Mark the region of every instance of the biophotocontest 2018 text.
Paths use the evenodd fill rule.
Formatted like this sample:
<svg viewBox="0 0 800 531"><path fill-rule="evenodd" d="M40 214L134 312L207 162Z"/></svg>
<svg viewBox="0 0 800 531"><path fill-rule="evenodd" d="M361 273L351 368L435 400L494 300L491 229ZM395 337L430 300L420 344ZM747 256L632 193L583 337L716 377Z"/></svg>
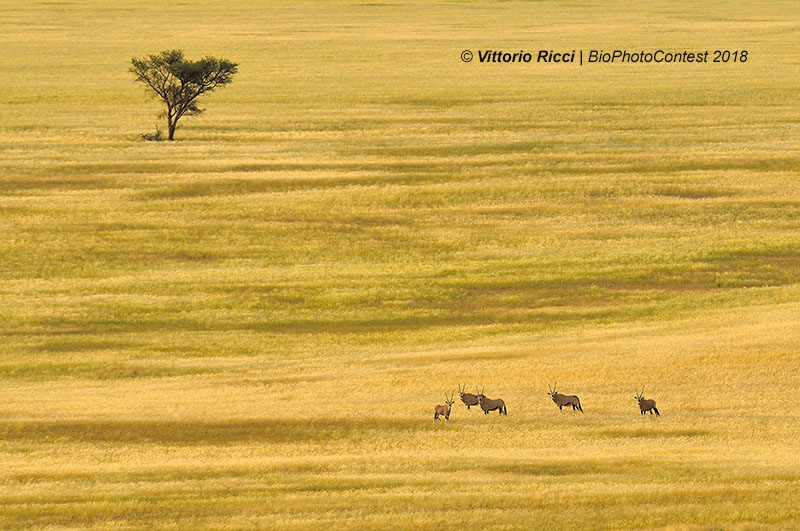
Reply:
<svg viewBox="0 0 800 531"><path fill-rule="evenodd" d="M663 49L630 51L626 49L616 49L612 50L594 49L585 50L581 49L564 50L542 49L531 51L522 50L514 51L483 49L476 52L466 49L461 52L461 60L465 62L513 64L564 64L573 65L614 64L655 64L700 63L708 64L721 63L746 63L749 57L748 50L715 49L711 50L676 50L672 51Z"/></svg>

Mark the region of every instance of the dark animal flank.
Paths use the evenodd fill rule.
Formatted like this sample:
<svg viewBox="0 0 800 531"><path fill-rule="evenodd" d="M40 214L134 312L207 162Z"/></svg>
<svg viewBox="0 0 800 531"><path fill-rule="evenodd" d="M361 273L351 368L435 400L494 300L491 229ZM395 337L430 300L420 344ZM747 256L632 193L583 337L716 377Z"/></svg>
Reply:
<svg viewBox="0 0 800 531"><path fill-rule="evenodd" d="M656 401L651 399L645 399L643 396L644 387L640 393L637 389L635 398L639 405L641 414L644 415L650 410L651 416L654 412L657 416L661 416L656 406Z"/></svg>
<svg viewBox="0 0 800 531"><path fill-rule="evenodd" d="M466 382L463 387L459 384L459 389L460 397L463 403L467 406L468 410L469 410L471 406L478 405L479 403L478 395L473 394L465 392L466 386Z"/></svg>
<svg viewBox="0 0 800 531"><path fill-rule="evenodd" d="M579 398L574 395L564 395L556 391L556 384L550 389L549 393L553 401L562 411L564 406L571 406L575 410L583 412Z"/></svg>
<svg viewBox="0 0 800 531"><path fill-rule="evenodd" d="M479 404L485 415L488 415L490 411L498 410L498 414L507 415L507 409L505 404L502 399L488 399L483 393L483 389L478 395Z"/></svg>
<svg viewBox="0 0 800 531"><path fill-rule="evenodd" d="M446 400L444 406L440 405L437 405L434 410L435 412L434 417L434 421L438 420L441 415L445 418L445 421L449 421L449 418L451 411L452 406L454 402L454 393L449 397L445 394Z"/></svg>

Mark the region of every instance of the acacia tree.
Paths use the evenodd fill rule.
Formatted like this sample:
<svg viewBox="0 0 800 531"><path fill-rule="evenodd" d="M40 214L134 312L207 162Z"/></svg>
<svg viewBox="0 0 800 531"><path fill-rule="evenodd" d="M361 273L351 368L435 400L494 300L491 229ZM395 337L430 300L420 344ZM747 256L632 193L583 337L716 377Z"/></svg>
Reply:
<svg viewBox="0 0 800 531"><path fill-rule="evenodd" d="M204 111L197 106L197 98L217 88L231 83L233 76L237 71L237 64L230 61L207 56L197 61L187 61L182 50L170 50L140 58L132 58L130 71L136 76L136 80L148 86L151 91L165 103L166 109L162 116L167 118L168 126L168 140L173 141L178 120L184 116L197 115Z"/></svg>

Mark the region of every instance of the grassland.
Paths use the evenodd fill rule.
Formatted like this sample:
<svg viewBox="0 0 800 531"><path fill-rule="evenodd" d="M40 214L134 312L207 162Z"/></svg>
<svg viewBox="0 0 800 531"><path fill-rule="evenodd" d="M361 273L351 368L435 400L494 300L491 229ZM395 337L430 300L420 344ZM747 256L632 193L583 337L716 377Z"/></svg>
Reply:
<svg viewBox="0 0 800 531"><path fill-rule="evenodd" d="M0 15L0 527L4 529L299 529L340 528L609 529L790 529L800 527L797 389L800 385L800 149L800 66L796 58L800 13L795 2L598 2L591 6L564 2L229 2L65 2L10 1ZM240 63L234 84L207 98L205 116L182 121L174 143L142 142L137 134L152 131L159 109L126 70L130 57L181 47L190 58L211 54ZM461 50L612 48L748 49L747 63L718 65L497 65L461 62ZM486 417L457 403L449 424L432 422L433 407L464 381L505 399L510 415ZM551 382L581 397L586 414L557 411L545 392ZM641 418L632 394L643 384L663 416Z"/></svg>

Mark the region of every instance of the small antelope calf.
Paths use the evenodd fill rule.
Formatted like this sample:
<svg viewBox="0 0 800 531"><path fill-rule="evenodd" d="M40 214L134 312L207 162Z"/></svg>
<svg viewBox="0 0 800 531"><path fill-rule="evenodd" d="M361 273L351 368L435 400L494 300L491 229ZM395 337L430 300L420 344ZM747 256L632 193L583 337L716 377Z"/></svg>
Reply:
<svg viewBox="0 0 800 531"><path fill-rule="evenodd" d="M565 395L558 393L556 389L555 383L549 393L553 401L559 408L559 410L563 410L563 406L571 406L574 410L578 410L583 412L580 401L578 397L574 395Z"/></svg>
<svg viewBox="0 0 800 531"><path fill-rule="evenodd" d="M435 412L434 417L434 421L439 420L440 415L444 417L445 421L449 421L449 417L451 412L451 408L454 402L454 392L450 397L444 396L446 397L445 406L437 405L434 410Z"/></svg>
<svg viewBox="0 0 800 531"><path fill-rule="evenodd" d="M649 399L644 399L643 395L644 387L640 393L637 389L635 398L638 402L640 409L641 415L645 415L648 410L652 416L654 411L657 416L661 416L656 406L655 400Z"/></svg>

